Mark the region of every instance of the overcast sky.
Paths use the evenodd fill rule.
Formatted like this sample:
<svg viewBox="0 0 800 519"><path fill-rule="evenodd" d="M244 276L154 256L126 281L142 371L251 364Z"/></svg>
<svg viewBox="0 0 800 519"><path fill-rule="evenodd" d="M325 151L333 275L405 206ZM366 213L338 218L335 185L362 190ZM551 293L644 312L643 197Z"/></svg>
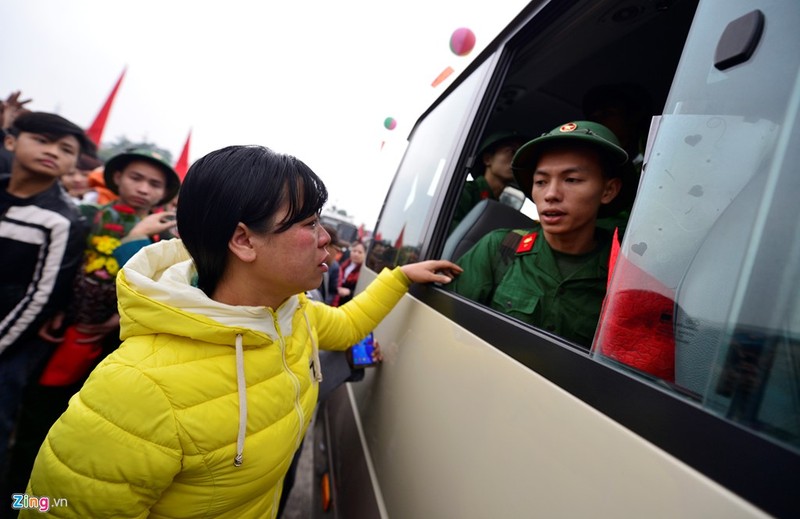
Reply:
<svg viewBox="0 0 800 519"><path fill-rule="evenodd" d="M330 202L344 209L371 230L406 143L408 133L421 113L522 8L528 0L500 0L491 3L456 0L290 0L278 1L91 0L1 0L0 5L0 49L0 97L16 90L33 99L28 108L55 112L86 128L90 125L123 69L128 68L103 135L104 142L123 136L135 141L144 139L170 151L176 161L188 134L192 130L191 161L230 144L260 144L302 159L325 181L330 193ZM460 27L470 28L477 36L475 50L461 58L449 50L450 35ZM436 89L430 84L449 65L456 72ZM398 126L390 131L383 127L385 117L395 117Z"/></svg>

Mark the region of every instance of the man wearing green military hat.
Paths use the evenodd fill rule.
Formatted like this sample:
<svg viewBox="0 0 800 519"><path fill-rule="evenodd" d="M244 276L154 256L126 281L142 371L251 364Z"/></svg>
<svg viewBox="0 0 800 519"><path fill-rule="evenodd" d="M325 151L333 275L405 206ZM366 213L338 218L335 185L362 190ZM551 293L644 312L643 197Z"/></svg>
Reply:
<svg viewBox="0 0 800 519"><path fill-rule="evenodd" d="M91 228L84 256L84 263L76 282L75 297L71 306L70 325L67 331L79 337L78 343L100 345L101 340L111 334L116 345L118 341L116 333L119 321L115 285L116 274L123 263L142 247L160 239L160 235L175 225L175 211L153 211L175 197L180 187L180 177L159 153L142 148L127 150L109 159L104 168L105 185L120 197L111 203L90 210L81 209L90 218ZM50 385L66 385L73 382L79 368L66 377L64 368L54 371L46 368L43 381L53 380ZM56 354L49 367L54 368L58 358ZM48 377L51 373L60 375Z"/></svg>
<svg viewBox="0 0 800 519"><path fill-rule="evenodd" d="M484 199L499 200L500 195L506 187L514 183L514 177L511 164L514 155L521 145L528 140L514 130L491 133L481 142L472 172L474 179L464 185L451 224L451 232L474 206Z"/></svg>
<svg viewBox="0 0 800 519"><path fill-rule="evenodd" d="M572 121L564 124L523 145L514 156L512 166L517 183L538 207L539 223L534 229L500 229L487 234L457 262L465 272L448 286L460 294L528 323L556 334L587 348L591 345L607 286L609 257L613 239L612 233L596 227L598 215L617 195L621 188L620 169L628 158L614 134L604 126L590 121Z"/></svg>

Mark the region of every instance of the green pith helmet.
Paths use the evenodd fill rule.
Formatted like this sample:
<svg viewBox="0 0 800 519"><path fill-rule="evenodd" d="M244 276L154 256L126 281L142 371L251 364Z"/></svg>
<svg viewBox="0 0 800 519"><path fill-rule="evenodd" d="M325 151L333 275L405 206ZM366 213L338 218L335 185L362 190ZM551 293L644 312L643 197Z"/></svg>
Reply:
<svg viewBox="0 0 800 519"><path fill-rule="evenodd" d="M530 197L533 180L533 171L537 164L539 157L549 144L556 141L581 142L589 144L597 148L600 153L609 158L612 164L620 166L627 162L628 156L613 132L603 125L589 121L572 121L555 128L539 137L528 142L517 151L512 162L512 167L515 178L526 196Z"/></svg>
<svg viewBox="0 0 800 519"><path fill-rule="evenodd" d="M162 205L170 201L177 195L180 187L180 178L173 168L166 162L163 156L152 150L140 148L130 149L109 159L106 163L104 169L104 176L106 187L116 194L119 194L117 185L114 179L114 174L119 171L123 171L129 164L135 160L141 160L153 164L164 172L165 178L165 194L163 199L155 205Z"/></svg>
<svg viewBox="0 0 800 519"><path fill-rule="evenodd" d="M495 132L487 136L481 143L478 154L480 156L491 148L495 147L499 144L506 142L517 142L524 143L528 141L528 138L522 135L518 132L514 130L506 131Z"/></svg>
<svg viewBox="0 0 800 519"><path fill-rule="evenodd" d="M521 144L526 142L530 139L514 130L500 131L494 132L485 137L480 144L476 157L473 175L482 175L484 171L482 159L483 154L490 151L494 151L500 144L508 142L517 142Z"/></svg>

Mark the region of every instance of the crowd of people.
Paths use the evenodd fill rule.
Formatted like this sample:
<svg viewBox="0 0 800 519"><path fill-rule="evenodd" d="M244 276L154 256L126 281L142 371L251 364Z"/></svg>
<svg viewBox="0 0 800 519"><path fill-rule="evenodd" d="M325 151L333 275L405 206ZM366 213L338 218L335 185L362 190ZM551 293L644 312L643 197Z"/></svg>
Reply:
<svg viewBox="0 0 800 519"><path fill-rule="evenodd" d="M297 158L256 146L231 146L208 154L192 165L183 182L170 165L150 149L131 149L100 163L96 146L79 126L57 114L30 111L17 91L2 102L3 148L0 176L0 254L3 262L0 338L0 390L3 400L0 422L2 485L5 492L69 500L56 514L65 517L165 514L170 516L261 517L276 513L280 494L291 486L285 479L320 393L358 375L342 352L330 362L320 350L344 351L367 335L415 281L448 283L461 270L449 261L426 261L386 271L350 302L332 306L341 289L334 266L350 245L336 242L318 220L328 195L322 180ZM347 268L345 279L353 280L353 269ZM327 372L328 389L319 386ZM345 362L341 374L332 366ZM315 302L312 292L326 294Z"/></svg>
<svg viewBox="0 0 800 519"><path fill-rule="evenodd" d="M5 492L69 498L64 517L136 515L251 517L281 513L294 478L299 450L316 403L341 384L363 377L343 352L371 332L414 282L437 282L462 295L585 346L590 345L606 290L612 251L623 229L640 169L632 155L641 150L641 141L628 135L623 143L599 118L619 115L595 98L586 104L596 120L569 121L530 141L513 131L489 135L479 148L481 170L465 188L452 224L483 198L498 199L505 186L516 185L537 205L539 221L534 229L492 231L455 263L436 259L386 269L357 296L356 287L366 254L365 243L340 243L335 229L322 227L318 216L328 197L324 182L299 159L257 146L231 146L211 152L194 163L183 180L160 155L144 148L127 150L101 163L96 146L80 127L58 115L28 110L18 91L2 102L4 150L0 160L0 241L2 304L0 311L0 428L2 483Z"/></svg>
<svg viewBox="0 0 800 519"><path fill-rule="evenodd" d="M115 156L102 168L103 184L114 200L100 205L98 191L89 185L89 174L103 164L97 157L97 147L77 125L57 115L26 110L16 91L3 103L4 143L8 165L2 191L5 232L1 232L3 263L9 273L2 286L8 294L4 301L0 382L5 400L1 430L3 480L2 488L9 494L24 490L38 449L51 425L66 408L70 397L77 391L103 356L120 346L115 280L120 265L140 248L156 240L175 223L167 221L174 212L161 210L166 202L174 198L179 188L178 174L157 154L146 150L134 150Z"/></svg>

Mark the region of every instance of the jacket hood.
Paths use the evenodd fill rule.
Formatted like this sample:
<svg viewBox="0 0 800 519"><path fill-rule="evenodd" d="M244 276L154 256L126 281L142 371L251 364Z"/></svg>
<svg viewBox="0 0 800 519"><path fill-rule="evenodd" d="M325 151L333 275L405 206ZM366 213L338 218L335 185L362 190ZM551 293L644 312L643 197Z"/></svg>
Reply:
<svg viewBox="0 0 800 519"><path fill-rule="evenodd" d="M298 295L291 297L275 311L265 307L229 305L214 301L192 283L196 276L195 264L179 238L156 243L142 248L123 267L117 277L117 288L122 340L139 335L163 333L186 337L196 340L233 347L236 335L241 335L244 346L276 341L279 335L276 322L283 336L292 334L292 316L303 302Z"/></svg>

